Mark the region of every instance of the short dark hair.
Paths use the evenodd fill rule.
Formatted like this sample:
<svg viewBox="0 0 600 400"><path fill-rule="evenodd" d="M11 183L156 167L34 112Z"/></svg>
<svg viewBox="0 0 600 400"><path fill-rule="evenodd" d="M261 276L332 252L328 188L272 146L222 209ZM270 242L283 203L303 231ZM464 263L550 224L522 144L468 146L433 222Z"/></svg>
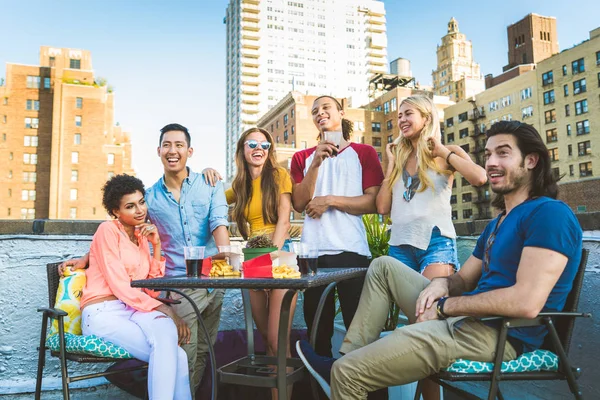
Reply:
<svg viewBox="0 0 600 400"><path fill-rule="evenodd" d="M486 133L486 137L489 138L498 134L509 134L514 136L518 147L523 157L534 153L538 155L538 161L532 172L532 177L530 182L529 197L547 196L555 199L558 195L558 188L557 181L561 178L555 176L552 171L550 157L546 146L538 131L531 125L516 121L499 121L491 126L491 127ZM492 203L494 207L505 210L504 195L496 195Z"/></svg>
<svg viewBox="0 0 600 400"><path fill-rule="evenodd" d="M161 132L159 140L159 146L162 146L162 142L164 134L170 131L180 131L184 133L186 138L187 146L191 148L191 137L187 128L180 124L175 123L171 123L161 128L160 132Z"/></svg>
<svg viewBox="0 0 600 400"><path fill-rule="evenodd" d="M145 195L145 188L143 182L139 179L133 176L125 174L120 174L113 177L106 182L102 189L103 193L102 203L109 215L116 217L112 211L119 208L122 197L129 194L132 194L138 191Z"/></svg>

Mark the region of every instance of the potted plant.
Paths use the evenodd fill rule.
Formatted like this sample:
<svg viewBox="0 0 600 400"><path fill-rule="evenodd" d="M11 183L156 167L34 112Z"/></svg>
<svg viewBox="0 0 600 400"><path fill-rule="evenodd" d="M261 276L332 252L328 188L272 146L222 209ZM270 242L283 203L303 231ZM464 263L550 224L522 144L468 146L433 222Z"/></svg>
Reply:
<svg viewBox="0 0 600 400"><path fill-rule="evenodd" d="M260 235L249 239L245 248L242 249L244 256L245 261L255 258L264 254L270 253L277 250L277 248L270 239L268 235Z"/></svg>

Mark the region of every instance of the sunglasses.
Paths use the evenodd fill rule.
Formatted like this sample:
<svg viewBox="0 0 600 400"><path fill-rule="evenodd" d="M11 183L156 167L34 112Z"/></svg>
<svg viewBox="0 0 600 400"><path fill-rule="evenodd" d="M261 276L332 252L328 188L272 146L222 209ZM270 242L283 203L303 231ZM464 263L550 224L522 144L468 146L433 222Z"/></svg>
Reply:
<svg viewBox="0 0 600 400"><path fill-rule="evenodd" d="M271 143L267 141L261 142L256 141L258 140L250 139L252 140L248 140L244 143L251 149L254 149L258 147L257 146L261 145L260 146L263 150L267 150L270 149L271 145Z"/></svg>
<svg viewBox="0 0 600 400"><path fill-rule="evenodd" d="M405 184L405 190L403 194L403 198L406 202L410 202L414 196L415 192L411 187L412 183L412 178L413 177L409 176L408 177Z"/></svg>

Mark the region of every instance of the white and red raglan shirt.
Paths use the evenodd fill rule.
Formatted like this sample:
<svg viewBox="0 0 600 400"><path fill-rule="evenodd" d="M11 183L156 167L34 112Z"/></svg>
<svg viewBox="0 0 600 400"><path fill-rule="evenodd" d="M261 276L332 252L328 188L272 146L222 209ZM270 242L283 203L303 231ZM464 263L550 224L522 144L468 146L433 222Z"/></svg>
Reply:
<svg viewBox="0 0 600 400"><path fill-rule="evenodd" d="M380 186L384 178L379 159L375 150L372 146L361 144L351 143L346 148L342 149L336 157L326 158L320 166L314 192L313 197L329 195L352 197L361 196L368 187ZM310 218L307 214L305 217L301 242L309 244L319 249L319 255L334 255L345 251L352 252L369 257L371 256L367 242L365 229L361 216L350 214L330 207L319 219ZM296 184L301 183L314 158L316 147L295 152L291 165L291 176Z"/></svg>

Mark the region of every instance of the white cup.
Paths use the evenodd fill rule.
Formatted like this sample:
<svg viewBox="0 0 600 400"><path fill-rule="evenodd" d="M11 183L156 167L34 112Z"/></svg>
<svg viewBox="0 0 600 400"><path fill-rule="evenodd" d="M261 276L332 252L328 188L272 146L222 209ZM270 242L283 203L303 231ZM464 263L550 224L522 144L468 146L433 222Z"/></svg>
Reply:
<svg viewBox="0 0 600 400"><path fill-rule="evenodd" d="M341 142L342 136L343 135L341 131L325 131L324 134L324 139L325 141L333 143L335 146L339 148Z"/></svg>

